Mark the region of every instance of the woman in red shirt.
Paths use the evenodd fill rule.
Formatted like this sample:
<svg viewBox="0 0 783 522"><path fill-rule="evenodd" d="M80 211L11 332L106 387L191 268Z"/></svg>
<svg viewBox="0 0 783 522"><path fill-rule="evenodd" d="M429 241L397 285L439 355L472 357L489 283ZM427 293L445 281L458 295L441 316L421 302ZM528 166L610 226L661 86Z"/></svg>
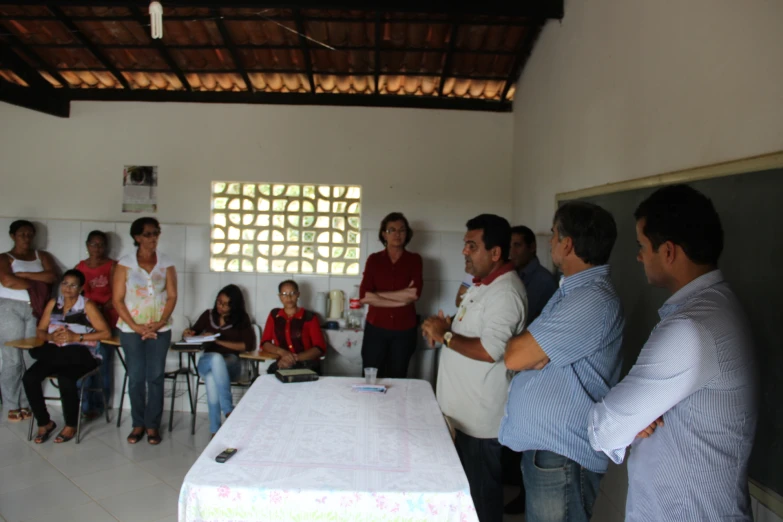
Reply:
<svg viewBox="0 0 783 522"><path fill-rule="evenodd" d="M83 293L86 298L98 306L105 318L110 329L115 329L118 315L112 304L112 287L111 283L116 261L107 257L108 247L108 238L106 232L95 230L88 234L86 244L89 257L79 262L75 268L84 274L86 281L83 288ZM101 374L104 382L99 383L97 375L90 377L86 382L79 384L92 388L103 387L107 400L111 404L113 357L114 347L99 343L96 351L101 355ZM104 405L102 399L97 391L85 391L82 403L82 415L89 420L102 416Z"/></svg>
<svg viewBox="0 0 783 522"><path fill-rule="evenodd" d="M373 367L378 369L377 377L406 378L410 359L415 351L418 338L416 334L418 322L414 303L419 299L422 289L422 259L419 254L408 252L405 248L413 237L413 231L404 215L393 211L382 220L378 237L386 248L368 256L360 289L361 303L369 305L362 347L363 368Z"/></svg>
<svg viewBox="0 0 783 522"><path fill-rule="evenodd" d="M284 308L276 308L271 311L268 317L263 331L260 348L265 351L279 355L278 361L270 366L268 373L274 373L277 369L298 368L308 368L320 373L320 358L326 354L326 346L317 315L298 306L299 290L298 284L292 280L286 280L279 284L279 298Z"/></svg>

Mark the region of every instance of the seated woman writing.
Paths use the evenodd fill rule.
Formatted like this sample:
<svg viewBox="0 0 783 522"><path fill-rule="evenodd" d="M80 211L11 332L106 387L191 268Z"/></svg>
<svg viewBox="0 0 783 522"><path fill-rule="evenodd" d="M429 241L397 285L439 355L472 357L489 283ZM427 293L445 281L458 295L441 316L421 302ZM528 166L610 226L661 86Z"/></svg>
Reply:
<svg viewBox="0 0 783 522"><path fill-rule="evenodd" d="M218 294L213 309L204 311L193 327L183 332L183 337L198 335L220 334L219 339L204 345L204 352L199 361L198 366L199 375L204 379L207 391L208 414L210 423L210 432L214 435L221 426L221 411L227 418L233 410L233 400L230 387L240 374L240 364L239 353L255 350L255 337L249 317L246 311L244 298L239 287L233 284L225 287Z"/></svg>
<svg viewBox="0 0 783 522"><path fill-rule="evenodd" d="M42 382L51 375L57 375L64 417L65 426L55 439L55 443L67 442L75 436L79 413L79 403L77 380L98 366L100 357L96 349L99 341L110 339L111 332L99 308L81 295L86 278L80 271L72 269L65 272L60 287L61 297L48 301L38 325L37 336L46 342L43 346L33 349L30 354L36 361L23 375L23 385L39 428L35 443L40 444L46 441L56 428L48 413L43 395Z"/></svg>
<svg viewBox="0 0 783 522"><path fill-rule="evenodd" d="M280 358L269 367L268 373L274 373L277 369L300 368L309 368L320 374L320 359L326 352L326 346L317 315L298 306L299 292L298 284L292 280L286 280L279 284L279 298L284 308L276 308L271 311L266 322L261 341L261 349L270 353L277 354Z"/></svg>

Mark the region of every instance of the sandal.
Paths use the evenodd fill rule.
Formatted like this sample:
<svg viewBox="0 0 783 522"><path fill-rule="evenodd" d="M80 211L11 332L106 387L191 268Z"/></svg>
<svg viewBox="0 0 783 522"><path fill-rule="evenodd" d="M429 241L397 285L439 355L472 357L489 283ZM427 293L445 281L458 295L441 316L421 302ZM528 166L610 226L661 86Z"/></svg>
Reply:
<svg viewBox="0 0 783 522"><path fill-rule="evenodd" d="M27 408L23 408L19 409L22 420L30 419L33 415L31 409Z"/></svg>
<svg viewBox="0 0 783 522"><path fill-rule="evenodd" d="M149 444L152 445L157 445L161 443L162 439L160 435L158 430L149 430L147 433L147 439Z"/></svg>
<svg viewBox="0 0 783 522"><path fill-rule="evenodd" d="M50 436L56 428L58 426L52 421L52 426L43 433L39 433L34 439L34 444L41 444L45 442Z"/></svg>
<svg viewBox="0 0 783 522"><path fill-rule="evenodd" d="M15 410L10 410L9 409L7 418L9 422L20 422L25 419L22 409L13 409Z"/></svg>
<svg viewBox="0 0 783 522"><path fill-rule="evenodd" d="M138 428L134 428L132 432L128 436L126 441L130 444L135 444L142 440L144 436L144 432L143 428ZM141 431L135 431L138 429Z"/></svg>
<svg viewBox="0 0 783 522"><path fill-rule="evenodd" d="M64 435L64 430L63 430L55 437L54 442L54 443L58 444L67 442L73 439L76 435L76 430L74 430L73 434L69 436Z"/></svg>

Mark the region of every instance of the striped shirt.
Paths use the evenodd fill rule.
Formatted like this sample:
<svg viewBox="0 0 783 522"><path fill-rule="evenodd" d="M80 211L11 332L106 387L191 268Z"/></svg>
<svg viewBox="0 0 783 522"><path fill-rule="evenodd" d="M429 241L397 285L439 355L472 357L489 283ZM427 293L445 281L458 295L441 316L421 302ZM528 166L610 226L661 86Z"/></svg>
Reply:
<svg viewBox="0 0 783 522"><path fill-rule="evenodd" d="M747 471L757 420L753 350L747 319L735 295L717 269L694 280L670 297L659 311L661 320L653 331L630 372L592 411L588 431L593 448L603 451L617 463L623 462L627 445L632 447L628 465L629 488L626 506L626 521L673 520L715 520L752 521L748 488ZM665 423L646 439L635 439L636 434L663 414Z"/></svg>
<svg viewBox="0 0 783 522"><path fill-rule="evenodd" d="M559 290L553 295L538 318L528 329L551 361L543 369L523 371L516 375L511 384L504 417L501 424L499 439L501 443L515 451L546 450L564 456L597 473L605 473L609 459L603 454L592 449L585 429L590 411L595 402L600 400L618 380L621 367L620 351L624 322L620 300L610 279L609 265L600 265L562 279Z"/></svg>

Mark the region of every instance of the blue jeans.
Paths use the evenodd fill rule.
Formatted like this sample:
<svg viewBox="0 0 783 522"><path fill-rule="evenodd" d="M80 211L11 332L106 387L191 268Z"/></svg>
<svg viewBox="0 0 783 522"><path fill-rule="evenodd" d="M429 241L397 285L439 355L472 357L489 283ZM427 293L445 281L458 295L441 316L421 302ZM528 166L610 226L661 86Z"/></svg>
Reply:
<svg viewBox="0 0 783 522"><path fill-rule="evenodd" d="M522 467L524 487L526 493L525 518L526 522L586 522L591 519L594 504L599 491L599 484L603 474L593 472L584 468L577 463L565 457L552 452L540 450L532 450L523 452Z"/></svg>
<svg viewBox="0 0 783 522"><path fill-rule="evenodd" d="M208 413L210 424L210 433L215 434L221 426L221 412L226 415L230 414L233 410L233 400L230 386L232 381L238 378L241 370L239 357L233 354L225 355L215 352L207 352L202 355L198 363L198 373L205 383L207 392Z"/></svg>
<svg viewBox="0 0 783 522"><path fill-rule="evenodd" d="M171 339L171 331L157 333L157 339L142 340L140 334L120 332L121 345L126 355L129 381L128 390L131 405L132 427L145 427L149 429L159 429L163 411L165 362Z"/></svg>
<svg viewBox="0 0 783 522"><path fill-rule="evenodd" d="M470 436L456 429L455 445L462 465L468 480L472 497L479 522L502 522L503 514L502 455L502 447L497 438L491 439L481 439Z"/></svg>
<svg viewBox="0 0 783 522"><path fill-rule="evenodd" d="M99 375L94 375L88 378L84 382L80 381L76 384L80 387L85 386L88 388L103 388L107 403L108 404L104 404L99 392L86 390L84 392L82 404L82 412L87 413L94 410L101 414L107 406L111 404L111 396L113 376L113 361L114 347L99 343L97 350L102 357L101 363L101 372L102 382L99 382Z"/></svg>

